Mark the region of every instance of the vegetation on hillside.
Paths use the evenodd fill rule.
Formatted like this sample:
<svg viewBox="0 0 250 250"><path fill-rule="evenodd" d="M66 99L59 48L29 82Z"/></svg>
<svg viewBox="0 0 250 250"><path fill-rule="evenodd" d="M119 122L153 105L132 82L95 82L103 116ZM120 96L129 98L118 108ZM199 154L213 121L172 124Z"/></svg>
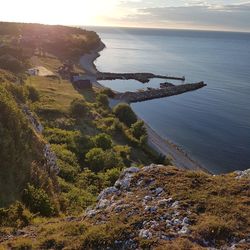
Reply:
<svg viewBox="0 0 250 250"><path fill-rule="evenodd" d="M233 174L215 177L204 173L191 172L163 166L159 171L150 173L137 173L130 189L126 192L121 192L110 201L115 202L120 199L121 205L127 205L127 212L134 208L135 214L118 213L101 208L99 217L82 217L88 207L96 208L98 196L103 189L113 186L125 169L132 166L140 168L153 163L170 164L165 158L147 146L147 133L143 121L139 120L129 105L119 104L111 109L107 98L113 96L112 90L92 88L78 90L73 86L69 79L58 74L54 77L30 76L25 72L29 66L34 66L35 61L55 72L67 61L75 61L74 68L79 56L100 45L100 40L96 33L74 28L33 24L0 23L0 52L0 232L0 247L11 249L120 249L120 243L130 239L131 250L135 245L145 250L156 246L160 249L202 249L201 239L214 242L214 246L221 246L234 237L243 239L249 232L249 183L244 179L238 181ZM142 226L144 221L160 214L146 214L142 202L147 192L152 193L160 185L165 191L166 196L180 201L185 214L187 207L192 213L192 235L188 237L177 237L171 242L160 241L156 238L140 239L137 232ZM58 168L58 172L50 167L51 163ZM52 149L48 155L47 148Z"/></svg>

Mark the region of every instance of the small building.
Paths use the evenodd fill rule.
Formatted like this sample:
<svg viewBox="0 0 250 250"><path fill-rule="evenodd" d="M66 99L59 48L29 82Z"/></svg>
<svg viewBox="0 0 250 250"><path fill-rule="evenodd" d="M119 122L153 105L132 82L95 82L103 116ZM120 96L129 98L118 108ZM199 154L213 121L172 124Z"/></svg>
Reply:
<svg viewBox="0 0 250 250"><path fill-rule="evenodd" d="M32 69L28 69L28 71L27 71L29 75L31 75L35 76L39 75L39 69L35 68L30 68Z"/></svg>

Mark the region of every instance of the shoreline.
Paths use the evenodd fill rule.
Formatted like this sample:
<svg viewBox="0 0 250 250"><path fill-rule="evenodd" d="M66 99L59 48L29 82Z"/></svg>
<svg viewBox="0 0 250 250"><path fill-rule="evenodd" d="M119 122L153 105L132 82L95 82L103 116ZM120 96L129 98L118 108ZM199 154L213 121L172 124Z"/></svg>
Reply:
<svg viewBox="0 0 250 250"><path fill-rule="evenodd" d="M137 117L143 121L148 133L148 144L152 149L161 154L171 157L172 162L176 167L193 170L201 170L209 173L209 171L199 163L193 159L183 150L179 148L176 144L171 141L160 136L156 131L151 128L149 124L139 117ZM100 53L105 47L104 43L101 43L101 45L90 53L85 55L80 58L80 64L85 71L85 76L90 79L97 88L104 88L104 86L100 84L97 80L97 74L98 70L96 68L95 61L100 55Z"/></svg>
<svg viewBox="0 0 250 250"><path fill-rule="evenodd" d="M148 145L152 148L159 153L171 158L171 161L174 166L185 169L196 170L201 170L205 172L209 173L209 171L199 163L199 162L192 158L182 149L175 143L170 140L159 135L145 120L141 119L144 123L147 130L148 136Z"/></svg>

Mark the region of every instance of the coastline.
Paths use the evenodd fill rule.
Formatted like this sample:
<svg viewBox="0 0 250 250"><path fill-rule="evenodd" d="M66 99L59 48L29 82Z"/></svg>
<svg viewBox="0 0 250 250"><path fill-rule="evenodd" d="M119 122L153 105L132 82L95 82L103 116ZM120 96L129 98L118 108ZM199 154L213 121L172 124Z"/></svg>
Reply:
<svg viewBox="0 0 250 250"><path fill-rule="evenodd" d="M171 158L171 161L174 166L181 168L195 170L201 170L208 173L210 172L199 163L195 160L191 158L188 154L177 145L168 139L166 139L161 136L147 123L142 119L140 120L143 120L148 134L148 145L152 148L159 153Z"/></svg>
<svg viewBox="0 0 250 250"><path fill-rule="evenodd" d="M199 163L190 157L186 152L181 149L175 144L169 140L162 137L154 130L142 119L138 117L139 119L143 120L148 133L148 145L154 150L160 154L172 157L171 158L172 163L177 167L186 169L197 170L201 170L206 172L210 172ZM85 55L80 58L80 64L85 71L85 76L98 88L104 88L104 86L100 84L97 80L96 75L98 71L94 63L96 59L100 56L100 52L106 47L102 42L101 45L90 53Z"/></svg>

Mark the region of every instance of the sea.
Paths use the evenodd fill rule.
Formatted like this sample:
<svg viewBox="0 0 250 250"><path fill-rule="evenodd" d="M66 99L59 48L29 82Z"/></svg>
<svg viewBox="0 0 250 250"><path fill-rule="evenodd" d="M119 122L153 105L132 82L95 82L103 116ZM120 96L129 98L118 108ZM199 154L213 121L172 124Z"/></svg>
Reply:
<svg viewBox="0 0 250 250"><path fill-rule="evenodd" d="M137 115L147 122L159 135L173 142L193 158L203 165L206 169L215 174L223 173L250 168L250 33L179 30L153 29L125 28L99 27L90 27L97 32L106 46L95 63L99 71L110 72L149 72L157 74L180 76L185 76L187 83L203 81L208 85L201 89L176 96L157 99L132 104L133 109ZM157 87L165 80L159 79L153 79L147 84L143 84L134 80L128 80L100 81L104 85L118 91L134 91L151 87ZM182 82L168 80L176 85Z"/></svg>

